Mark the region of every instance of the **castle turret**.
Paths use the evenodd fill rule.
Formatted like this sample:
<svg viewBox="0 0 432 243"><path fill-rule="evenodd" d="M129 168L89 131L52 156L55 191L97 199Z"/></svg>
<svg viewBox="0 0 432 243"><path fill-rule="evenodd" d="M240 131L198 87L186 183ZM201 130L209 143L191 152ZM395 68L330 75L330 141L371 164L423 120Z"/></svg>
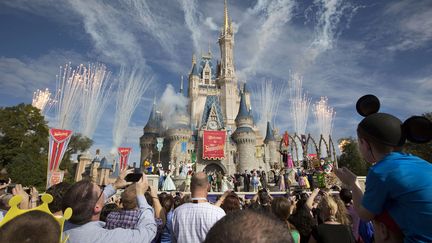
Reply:
<svg viewBox="0 0 432 243"><path fill-rule="evenodd" d="M75 180L76 182L82 180L82 177L85 172L85 168L91 165L91 158L89 153L88 152L80 155L78 159L78 164L76 168L75 176Z"/></svg>
<svg viewBox="0 0 432 243"><path fill-rule="evenodd" d="M161 123L160 115L158 114L156 110L156 105L154 101L151 113L147 123L143 130L144 130L144 134L140 138L141 156L140 161L141 163L146 159L154 163L154 164L158 162L152 158L156 151L155 152L156 137L159 135Z"/></svg>
<svg viewBox="0 0 432 243"><path fill-rule="evenodd" d="M277 149L277 141L274 135L273 130L269 121L267 124L266 136L264 140L264 144L266 145L266 149L265 153L266 155L265 160L267 164L271 164L272 165L277 162L279 161L279 157L280 157Z"/></svg>
<svg viewBox="0 0 432 243"><path fill-rule="evenodd" d="M221 56L221 60L218 66L218 83L220 87L221 91L221 105L225 120L225 123L229 126L234 128L235 124L235 119L237 112L238 96L237 83L237 79L235 73L233 49L234 47L234 34L231 21L229 20L227 4L226 0L225 0L224 9L224 24L221 30L220 35L218 41L220 49Z"/></svg>
<svg viewBox="0 0 432 243"><path fill-rule="evenodd" d="M240 104L237 116L235 120L237 128L232 136L237 145L238 159L238 170L242 172L245 170L249 171L254 169L258 169L259 166L255 156L256 135L252 128L253 126L253 118L249 109L247 108L246 103L245 93L242 91L240 102Z"/></svg>
<svg viewBox="0 0 432 243"><path fill-rule="evenodd" d="M97 182L95 182L99 185L106 185L106 182L108 182L108 180L110 173L112 170L113 164L109 163L107 159L105 157L100 161L100 165L98 169L98 175Z"/></svg>
<svg viewBox="0 0 432 243"><path fill-rule="evenodd" d="M192 130L190 128L189 118L185 111L180 108L176 106L174 115L173 115L172 119L174 122L171 126L166 133L166 137L169 143L169 156L171 160L178 164L175 164L176 168L175 175L178 175L179 163L181 161L185 161L187 156L187 151L182 151L182 142L189 142L191 138L192 134ZM174 161L174 159L175 158L178 160Z"/></svg>
<svg viewBox="0 0 432 243"><path fill-rule="evenodd" d="M189 75L188 94L189 102L188 109L188 111L190 115L191 123L192 127L196 127L198 124L198 117L194 116L194 114L197 114L197 110L199 109L197 101L199 93L200 74L198 70L199 68L196 62L196 58L193 54L192 61L192 67L191 71Z"/></svg>

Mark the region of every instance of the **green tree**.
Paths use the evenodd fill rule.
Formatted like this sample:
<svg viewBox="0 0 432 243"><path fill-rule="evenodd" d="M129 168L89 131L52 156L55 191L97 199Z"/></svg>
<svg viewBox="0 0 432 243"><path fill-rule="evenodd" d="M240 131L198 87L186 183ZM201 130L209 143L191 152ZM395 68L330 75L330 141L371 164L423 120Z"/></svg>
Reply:
<svg viewBox="0 0 432 243"><path fill-rule="evenodd" d="M419 144L413 143L408 141L404 146L404 151L418 156L432 163L432 141L428 143L423 144ZM432 121L432 112L429 112L422 115Z"/></svg>
<svg viewBox="0 0 432 243"><path fill-rule="evenodd" d="M72 135L66 151L65 152L64 156L60 165L60 169L64 170L65 174L64 181L71 183L75 182L74 181L75 172L76 168L76 164L72 162L72 156L80 152L84 152L86 151L92 146L93 142L91 139L86 137L79 133Z"/></svg>
<svg viewBox="0 0 432 243"><path fill-rule="evenodd" d="M28 104L20 104L16 106L0 108L0 168L6 168L11 178L14 182L21 183L25 185L42 186L45 182L47 166L48 136L48 127L46 122L38 109Z"/></svg>
<svg viewBox="0 0 432 243"><path fill-rule="evenodd" d="M357 141L351 137L347 138L343 138L338 140L339 146L340 146L341 154L338 159L338 163L339 167L346 167L352 171L355 174L359 176L366 176L369 166L364 160L361 156L358 145Z"/></svg>

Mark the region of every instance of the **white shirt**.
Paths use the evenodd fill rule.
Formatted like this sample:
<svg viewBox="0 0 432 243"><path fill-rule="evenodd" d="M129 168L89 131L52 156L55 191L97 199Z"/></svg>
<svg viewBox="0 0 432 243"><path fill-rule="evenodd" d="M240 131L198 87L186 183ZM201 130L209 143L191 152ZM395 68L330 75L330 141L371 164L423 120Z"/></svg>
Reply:
<svg viewBox="0 0 432 243"><path fill-rule="evenodd" d="M180 243L195 243L204 242L207 233L218 220L225 216L224 210L207 202L205 203L186 203L182 205L175 209L173 216L173 241Z"/></svg>

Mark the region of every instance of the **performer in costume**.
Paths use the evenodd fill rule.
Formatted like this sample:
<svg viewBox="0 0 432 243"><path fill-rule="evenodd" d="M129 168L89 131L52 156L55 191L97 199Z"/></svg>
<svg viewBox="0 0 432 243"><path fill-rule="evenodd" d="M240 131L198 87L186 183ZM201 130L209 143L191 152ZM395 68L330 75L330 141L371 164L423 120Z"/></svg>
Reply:
<svg viewBox="0 0 432 243"><path fill-rule="evenodd" d="M172 172L168 170L168 172L166 176L165 180L163 184L162 190L165 191L175 191L176 189L176 187L172 179Z"/></svg>

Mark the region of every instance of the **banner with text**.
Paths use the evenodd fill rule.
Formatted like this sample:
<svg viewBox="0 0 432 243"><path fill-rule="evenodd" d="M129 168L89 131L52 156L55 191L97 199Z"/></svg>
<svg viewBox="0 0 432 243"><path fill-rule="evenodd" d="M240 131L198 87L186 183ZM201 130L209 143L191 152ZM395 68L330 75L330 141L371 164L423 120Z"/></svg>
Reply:
<svg viewBox="0 0 432 243"><path fill-rule="evenodd" d="M64 171L51 171L53 172L48 172L47 185L46 189L54 185L58 184L63 181L64 175Z"/></svg>
<svg viewBox="0 0 432 243"><path fill-rule="evenodd" d="M203 159L214 160L219 160L224 158L224 151L226 136L226 132L224 131L208 131L204 130L203 137Z"/></svg>
<svg viewBox="0 0 432 243"><path fill-rule="evenodd" d="M118 151L120 158L119 162L120 166L120 170L122 170L126 168L128 163L128 158L130 153L132 149L133 148L129 148L121 147L117 149L119 150Z"/></svg>
<svg viewBox="0 0 432 243"><path fill-rule="evenodd" d="M48 166L48 172L57 171L59 167L61 161L63 157L71 137L72 133L72 131L68 130L64 130L51 128L49 131L50 136L49 137L49 143Z"/></svg>

